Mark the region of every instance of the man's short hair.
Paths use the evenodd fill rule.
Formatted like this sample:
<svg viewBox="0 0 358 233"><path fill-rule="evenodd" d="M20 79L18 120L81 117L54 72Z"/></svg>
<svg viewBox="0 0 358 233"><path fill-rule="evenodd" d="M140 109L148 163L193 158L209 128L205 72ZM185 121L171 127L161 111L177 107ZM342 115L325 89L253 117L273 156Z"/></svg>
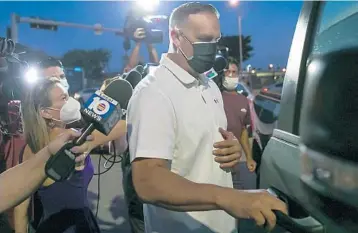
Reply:
<svg viewBox="0 0 358 233"><path fill-rule="evenodd" d="M43 60L38 63L39 68L44 69L46 69L50 67L60 67L62 68L63 66L60 60L58 60L52 57L49 57Z"/></svg>
<svg viewBox="0 0 358 233"><path fill-rule="evenodd" d="M182 26L187 20L189 16L189 15L196 14L204 12L212 13L216 15L219 19L220 15L216 8L210 4L204 4L197 2L190 2L181 5L173 10L170 17L169 22L169 27L172 29L176 27L177 26Z"/></svg>
<svg viewBox="0 0 358 233"><path fill-rule="evenodd" d="M228 63L226 64L230 65L231 64L235 64L239 69L239 65L240 65L237 59L235 58L230 56L229 58L228 56Z"/></svg>

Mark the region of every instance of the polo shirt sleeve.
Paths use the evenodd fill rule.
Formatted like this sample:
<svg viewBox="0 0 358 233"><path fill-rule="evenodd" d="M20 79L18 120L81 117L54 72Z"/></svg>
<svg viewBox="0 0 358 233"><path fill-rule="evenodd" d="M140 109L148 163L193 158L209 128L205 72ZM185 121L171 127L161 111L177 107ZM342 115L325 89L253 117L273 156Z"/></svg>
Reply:
<svg viewBox="0 0 358 233"><path fill-rule="evenodd" d="M128 107L127 118L127 124L130 156L131 162L137 158L150 158L172 160L175 142L175 116L172 104L169 98L165 96L162 92L152 87L147 87L138 91L131 99Z"/></svg>

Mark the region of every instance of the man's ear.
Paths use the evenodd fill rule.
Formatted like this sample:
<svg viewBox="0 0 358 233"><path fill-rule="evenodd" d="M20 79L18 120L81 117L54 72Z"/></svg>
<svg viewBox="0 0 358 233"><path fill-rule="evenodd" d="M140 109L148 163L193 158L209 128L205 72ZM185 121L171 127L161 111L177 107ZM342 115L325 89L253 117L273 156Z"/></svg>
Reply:
<svg viewBox="0 0 358 233"><path fill-rule="evenodd" d="M178 31L174 29L171 29L170 32L170 40L171 40L173 44L176 48L179 47L180 44L179 35Z"/></svg>
<svg viewBox="0 0 358 233"><path fill-rule="evenodd" d="M50 119L48 120L52 119L52 115L49 113L47 109L43 108L40 110L40 113L41 117L45 118L46 119Z"/></svg>

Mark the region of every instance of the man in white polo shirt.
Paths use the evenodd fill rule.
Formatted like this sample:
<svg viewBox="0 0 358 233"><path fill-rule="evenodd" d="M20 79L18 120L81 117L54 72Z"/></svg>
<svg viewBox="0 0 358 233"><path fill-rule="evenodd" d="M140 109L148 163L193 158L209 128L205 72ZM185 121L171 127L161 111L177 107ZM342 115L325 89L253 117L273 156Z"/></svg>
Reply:
<svg viewBox="0 0 358 233"><path fill-rule="evenodd" d="M145 232L172 233L197 232L202 233L236 233L234 217L255 219L258 225L266 224L270 229L275 225L276 219L272 210L277 209L286 212L285 204L264 191L245 191L232 189L232 177L229 169L238 162L240 147L238 142L231 133L225 131L227 124L221 94L216 84L203 74L213 67L217 42L220 36L219 14L213 6L199 3L185 3L174 10L170 18L170 46L169 53L163 56L159 67L150 73L136 88L128 107L127 122L134 185L138 195L144 202Z"/></svg>

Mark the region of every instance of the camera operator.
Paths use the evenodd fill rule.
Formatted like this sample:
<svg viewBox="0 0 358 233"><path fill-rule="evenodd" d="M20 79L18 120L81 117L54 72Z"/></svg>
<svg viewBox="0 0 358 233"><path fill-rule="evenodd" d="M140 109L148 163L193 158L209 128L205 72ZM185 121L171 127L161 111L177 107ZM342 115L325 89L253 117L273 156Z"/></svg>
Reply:
<svg viewBox="0 0 358 233"><path fill-rule="evenodd" d="M0 175L0 214L6 210L15 206L20 203L34 192L46 178L45 171L45 165L50 156L54 155L65 143L81 135L79 132L72 130L67 130L62 134L60 135L53 141L37 153L32 158L25 162L8 170ZM79 147L75 147L71 150L75 153L82 154L88 150L87 143ZM81 163L83 162L83 156L76 157L76 162ZM91 140L90 136L87 140Z"/></svg>
<svg viewBox="0 0 358 233"><path fill-rule="evenodd" d="M135 46L129 58L129 59L128 63L124 69L124 73L128 72L135 67L140 64L139 57L140 50L142 43L145 43L144 40L146 38L146 34L144 28L139 28L135 30L134 34ZM159 61L158 55L156 50L153 44L147 43L146 43L149 56L150 63L158 63Z"/></svg>

